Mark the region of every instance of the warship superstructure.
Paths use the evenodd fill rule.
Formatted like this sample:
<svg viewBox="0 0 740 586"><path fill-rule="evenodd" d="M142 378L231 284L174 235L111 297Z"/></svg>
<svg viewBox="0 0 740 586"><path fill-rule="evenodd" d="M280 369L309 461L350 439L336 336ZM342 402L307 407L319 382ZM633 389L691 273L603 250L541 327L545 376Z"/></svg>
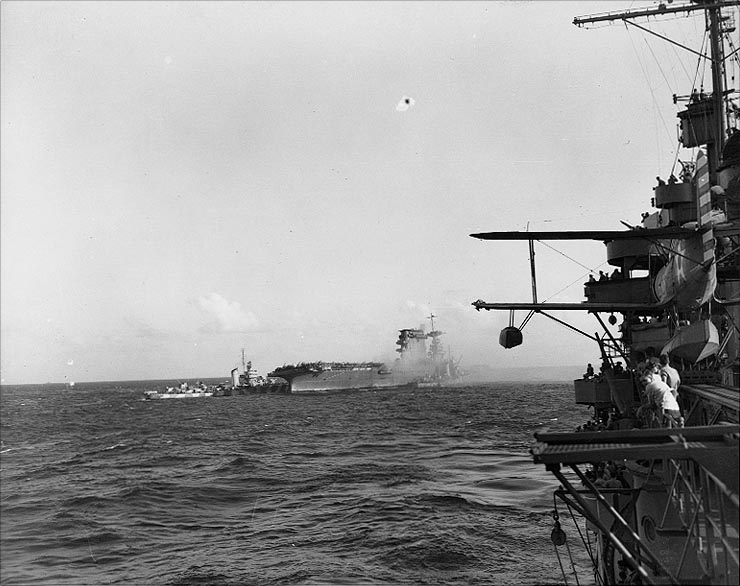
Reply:
<svg viewBox="0 0 740 586"><path fill-rule="evenodd" d="M265 377L259 374L257 370L253 368L251 361L246 361L244 349L242 349L241 360L241 372L237 366L230 371L231 386L223 389L219 395L224 396L241 395L255 393L285 393L289 392L289 385L287 381L281 378L269 376Z"/></svg>
<svg viewBox="0 0 740 586"><path fill-rule="evenodd" d="M501 331L499 343L510 350L524 343L522 327L515 326L514 311L526 311L525 325L533 315L544 315L594 340L602 362L574 381L575 402L592 407L594 417L572 433L538 433L532 452L534 463L543 464L561 483L555 494L554 525L551 536L558 558L568 541L558 508L576 521L576 530L591 557L596 584L738 584L738 563L740 355L740 147L738 89L727 85L740 82L731 72L740 72L736 23L739 1L662 2L651 7L574 18L577 27L616 21L674 43L642 25L663 18L695 18L704 36L693 48L675 42L676 50L689 50L697 56L697 73L706 69L711 79L672 100L682 108L678 113L679 145L688 154L654 187L651 212L644 213L640 223L621 230L557 232L489 232L470 235L481 240L520 240L529 242L533 301L519 303L475 301L475 309L510 311L509 326ZM613 273L585 283L585 301L578 303L538 303L536 293L534 246L539 240L602 240ZM660 374L659 358L673 366L681 378L675 394L680 409L662 409L650 387ZM588 312L594 316L603 334L589 335L552 314L569 311ZM680 417L666 416L680 410Z"/></svg>

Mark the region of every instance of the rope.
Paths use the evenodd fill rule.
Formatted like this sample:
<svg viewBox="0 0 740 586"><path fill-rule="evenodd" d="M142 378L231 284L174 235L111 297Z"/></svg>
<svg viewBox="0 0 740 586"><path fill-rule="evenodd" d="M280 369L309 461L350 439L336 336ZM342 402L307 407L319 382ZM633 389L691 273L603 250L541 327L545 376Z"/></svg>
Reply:
<svg viewBox="0 0 740 586"><path fill-rule="evenodd" d="M605 583L601 575L598 570L598 566L593 557L592 553L592 547L590 542L590 538L588 536L588 531L586 531L586 536L587 550L592 560L593 571L595 580L599 585L604 585Z"/></svg>
<svg viewBox="0 0 740 586"><path fill-rule="evenodd" d="M557 503L556 496L553 492L554 509L552 515L555 522L555 526L553 530L552 537L557 553L557 546L560 545L565 544L567 549L571 568L577 586L580 586L580 584L576 570L571 550L565 533L562 529L559 522L559 515L557 509ZM558 558L566 585L567 586L567 580L560 561L559 552L558 554ZM562 543L556 543L555 536L556 534L558 537L558 541L562 541ZM573 519L572 513L569 506L570 517Z"/></svg>
<svg viewBox="0 0 740 586"><path fill-rule="evenodd" d="M555 550L556 555L561 571L562 576L566 586L568 586L568 582L567 578L559 553L557 545L556 546L553 542L553 546Z"/></svg>
<svg viewBox="0 0 740 586"><path fill-rule="evenodd" d="M554 520L555 525L551 534L551 539L553 543L558 561L565 584L568 586L568 580L559 554L558 547L560 545L565 544L567 549L571 567L577 586L580 586L571 550L565 533L562 529L559 520L559 515L557 509L556 495L553 493L554 508L552 512L552 516Z"/></svg>
<svg viewBox="0 0 740 586"><path fill-rule="evenodd" d="M580 584L571 552L568 541L566 540L565 544L568 551L571 567L577 585L580 586Z"/></svg>
<svg viewBox="0 0 740 586"><path fill-rule="evenodd" d="M593 555L590 545L590 540L587 546L587 538L584 538L583 534L579 526L576 521L575 517L569 503L566 503L568 510L570 516L576 529L578 532L582 542L584 545L594 568L597 569L597 563ZM600 579L600 575L596 571L595 573Z"/></svg>

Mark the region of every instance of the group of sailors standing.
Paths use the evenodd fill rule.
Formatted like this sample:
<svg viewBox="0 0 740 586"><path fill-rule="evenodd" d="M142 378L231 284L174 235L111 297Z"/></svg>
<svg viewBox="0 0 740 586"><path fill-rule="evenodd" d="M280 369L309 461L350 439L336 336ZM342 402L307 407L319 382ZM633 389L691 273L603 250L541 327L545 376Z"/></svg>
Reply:
<svg viewBox="0 0 740 586"><path fill-rule="evenodd" d="M599 272L599 277L597 280L594 276L593 273L589 274L589 283L599 282L603 282L611 280L619 280L624 278L624 274L620 270L619 268L615 268L611 275L608 274L601 270Z"/></svg>
<svg viewBox="0 0 740 586"><path fill-rule="evenodd" d="M655 356L653 348L648 348L645 354L639 356L640 360L634 369L635 378L638 382L642 403L636 414L648 427L684 427L684 422L678 402L678 392L681 382L680 374L671 364L667 354L662 354L659 358ZM596 374L592 365L589 362L582 379L600 381L603 377L604 364L600 372ZM613 374L618 378L626 372L619 361L613 368Z"/></svg>

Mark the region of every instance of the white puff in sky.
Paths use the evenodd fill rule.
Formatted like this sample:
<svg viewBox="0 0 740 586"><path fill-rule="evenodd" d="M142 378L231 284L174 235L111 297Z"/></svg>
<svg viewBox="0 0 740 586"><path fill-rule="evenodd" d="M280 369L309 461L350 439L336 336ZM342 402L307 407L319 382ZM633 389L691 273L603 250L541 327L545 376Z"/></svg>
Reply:
<svg viewBox="0 0 740 586"><path fill-rule="evenodd" d="M401 112L406 111L414 105L415 101L412 97L404 96L399 102L396 107L396 110Z"/></svg>

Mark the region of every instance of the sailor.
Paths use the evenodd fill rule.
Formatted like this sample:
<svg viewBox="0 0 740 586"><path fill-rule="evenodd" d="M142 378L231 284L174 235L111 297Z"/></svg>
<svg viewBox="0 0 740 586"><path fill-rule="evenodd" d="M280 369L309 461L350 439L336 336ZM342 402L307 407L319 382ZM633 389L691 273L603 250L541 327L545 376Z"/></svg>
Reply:
<svg viewBox="0 0 740 586"><path fill-rule="evenodd" d="M653 371L646 374L644 378L646 383L645 390L649 400L652 404L656 406L663 426L668 427L683 427L684 420L681 416L680 409L671 389L662 379L656 368Z"/></svg>
<svg viewBox="0 0 740 586"><path fill-rule="evenodd" d="M599 270L599 282L601 282L608 281L609 279L608 275L605 274L604 271Z"/></svg>
<svg viewBox="0 0 740 586"><path fill-rule="evenodd" d="M588 362L586 372L583 376L583 378L587 380L593 378L594 374L594 370L592 364Z"/></svg>
<svg viewBox="0 0 740 586"><path fill-rule="evenodd" d="M660 363L659 359L655 355L655 349L652 345L646 348L645 353L646 357L646 361L649 367L660 367Z"/></svg>
<svg viewBox="0 0 740 586"><path fill-rule="evenodd" d="M637 363L635 369L638 377L641 377L647 373L657 372L660 365L659 359L654 356L655 351L653 346L646 348L645 352L637 351L635 354Z"/></svg>
<svg viewBox="0 0 740 586"><path fill-rule="evenodd" d="M662 380L670 387L674 397L678 398L678 389L681 383L680 375L677 370L670 365L668 354L661 354L660 359L660 372Z"/></svg>

